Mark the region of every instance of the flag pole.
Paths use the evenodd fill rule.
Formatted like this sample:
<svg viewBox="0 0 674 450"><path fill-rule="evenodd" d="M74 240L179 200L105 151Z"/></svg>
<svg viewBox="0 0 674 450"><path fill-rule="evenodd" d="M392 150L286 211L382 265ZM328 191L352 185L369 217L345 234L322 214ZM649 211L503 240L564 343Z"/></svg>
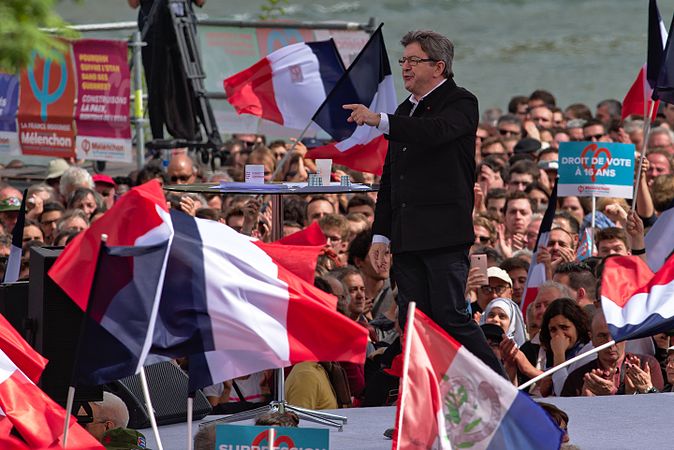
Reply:
<svg viewBox="0 0 674 450"><path fill-rule="evenodd" d="M616 344L616 340L612 340L608 342L585 353L576 356L558 365L551 368L539 375L524 383L517 388L522 391L538 381L551 375L561 369L566 367L575 362L597 353L602 350L610 347Z"/></svg>
<svg viewBox="0 0 674 450"><path fill-rule="evenodd" d="M591 197L592 201L592 209L591 222L591 226L592 230L594 230L596 221L596 197L594 193L593 193Z"/></svg>
<svg viewBox="0 0 674 450"><path fill-rule="evenodd" d="M189 394L187 400L187 427L188 431L187 435L188 441L187 446L187 450L193 450L192 428L193 416L193 394Z"/></svg>
<svg viewBox="0 0 674 450"><path fill-rule="evenodd" d="M276 180L276 178L280 173L282 168L293 153L297 144L304 136L313 122L313 120L310 120L290 148L283 157L278 163L274 172L272 176L272 181L285 181L283 180Z"/></svg>
<svg viewBox="0 0 674 450"><path fill-rule="evenodd" d="M101 254L105 249L108 238L108 234L101 234L101 242L96 261L96 266L90 289L86 310L82 319L79 336L71 378L70 386L68 388L66 407L66 413L64 422L63 447L66 449L71 412L74 402L77 369L81 351L81 343L84 337L87 321L92 303L91 298L93 294L93 289L96 284L97 273Z"/></svg>
<svg viewBox="0 0 674 450"><path fill-rule="evenodd" d="M633 196L633 199L631 207L632 211L636 210L637 198L642 173L642 169L643 163L648 146L648 140L651 129L651 118L654 112L655 105L656 101L651 101L650 110L648 116L644 118L644 127L643 136L644 134L642 150L640 155Z"/></svg>
<svg viewBox="0 0 674 450"><path fill-rule="evenodd" d="M416 302L410 302L408 308L404 350L403 371L401 378L401 383L402 385L400 390L398 422L396 426L397 435L396 438L396 450L398 450L400 443L400 434L402 431L402 424L404 415L405 397L407 393L407 386L406 386L412 342L412 337L414 330L414 321L416 306Z"/></svg>
<svg viewBox="0 0 674 450"><path fill-rule="evenodd" d="M145 369L146 368L142 367L139 374L140 376L141 384L144 397L146 403L146 407L153 431L157 445L158 450L163 450L163 448L160 437L157 425L154 409L151 401L147 379L145 373Z"/></svg>

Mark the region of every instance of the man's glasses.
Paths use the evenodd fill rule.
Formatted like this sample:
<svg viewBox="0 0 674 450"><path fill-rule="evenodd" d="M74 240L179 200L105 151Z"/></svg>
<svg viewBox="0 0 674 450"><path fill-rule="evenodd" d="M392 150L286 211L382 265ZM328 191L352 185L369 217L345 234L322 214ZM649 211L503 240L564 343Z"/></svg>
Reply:
<svg viewBox="0 0 674 450"><path fill-rule="evenodd" d="M498 131L500 135L505 136L517 136L521 134L520 132L510 130L500 129Z"/></svg>
<svg viewBox="0 0 674 450"><path fill-rule="evenodd" d="M480 289L482 293L487 295L493 293L497 295L502 295L506 290L509 286L505 285L500 285L502 286L491 287L493 286L481 286Z"/></svg>
<svg viewBox="0 0 674 450"><path fill-rule="evenodd" d="M598 141L606 135L604 134L597 134L593 135L590 135L584 136L584 140L587 141Z"/></svg>
<svg viewBox="0 0 674 450"><path fill-rule="evenodd" d="M401 57L398 61L399 65L402 66L407 62L409 65L413 67L418 65L419 63L424 62L437 62L438 60L430 58L408 57Z"/></svg>
<svg viewBox="0 0 674 450"><path fill-rule="evenodd" d="M490 242L490 237L488 236L476 236L476 241L477 239L480 243L485 244Z"/></svg>

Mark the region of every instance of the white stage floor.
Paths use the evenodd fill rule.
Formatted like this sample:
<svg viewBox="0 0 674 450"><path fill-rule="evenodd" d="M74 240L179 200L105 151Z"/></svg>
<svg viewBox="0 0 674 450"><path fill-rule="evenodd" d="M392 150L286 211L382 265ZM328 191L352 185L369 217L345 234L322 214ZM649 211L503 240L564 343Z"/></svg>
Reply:
<svg viewBox="0 0 674 450"><path fill-rule="evenodd" d="M651 394L645 395L584 398L552 398L544 400L556 405L568 413L570 419L569 428L571 443L583 450L596 449L617 450L626 449L670 450L674 449L674 394ZM384 438L382 433L385 429L393 426L395 415L395 407L367 408L346 409L331 411L349 417L348 423L342 432L330 430L330 449L335 450L387 450L391 448L391 441ZM184 423L160 427L160 433L164 450L184 450L186 446L186 425ZM151 429L143 429L149 448L158 450ZM303 420L299 426L314 427L322 427ZM214 419L218 416L209 416L200 422ZM198 429L198 422L193 427L194 434Z"/></svg>

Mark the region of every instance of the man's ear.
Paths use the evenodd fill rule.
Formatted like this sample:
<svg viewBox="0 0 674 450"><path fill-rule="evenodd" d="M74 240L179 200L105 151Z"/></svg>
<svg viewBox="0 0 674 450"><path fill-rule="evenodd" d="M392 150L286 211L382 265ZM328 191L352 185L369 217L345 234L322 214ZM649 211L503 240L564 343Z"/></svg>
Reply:
<svg viewBox="0 0 674 450"><path fill-rule="evenodd" d="M361 267L364 263L364 259L362 259L358 257L354 257L354 264L356 268L360 269Z"/></svg>
<svg viewBox="0 0 674 450"><path fill-rule="evenodd" d="M587 292L583 287L579 287L577 291L577 296L576 300L578 301L583 298L586 297L587 293Z"/></svg>

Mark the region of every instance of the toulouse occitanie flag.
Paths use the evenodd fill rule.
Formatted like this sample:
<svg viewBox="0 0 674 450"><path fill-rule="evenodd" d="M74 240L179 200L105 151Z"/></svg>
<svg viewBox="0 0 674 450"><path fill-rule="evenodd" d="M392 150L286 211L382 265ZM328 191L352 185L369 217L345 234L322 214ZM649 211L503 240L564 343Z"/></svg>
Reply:
<svg viewBox="0 0 674 450"><path fill-rule="evenodd" d="M271 53L250 67L225 79L223 83L227 96L227 101L236 109L237 113L254 115L290 128L303 129L309 124L313 115L343 74L345 69L333 40L295 43L281 48Z"/></svg>
<svg viewBox="0 0 674 450"><path fill-rule="evenodd" d="M536 450L559 449L563 438L563 432L553 421L551 417L526 394L517 390L509 381L501 377L455 340L418 309L408 318L405 337L406 341L403 351L405 358L393 445L393 450L432 449L447 450L452 448Z"/></svg>

